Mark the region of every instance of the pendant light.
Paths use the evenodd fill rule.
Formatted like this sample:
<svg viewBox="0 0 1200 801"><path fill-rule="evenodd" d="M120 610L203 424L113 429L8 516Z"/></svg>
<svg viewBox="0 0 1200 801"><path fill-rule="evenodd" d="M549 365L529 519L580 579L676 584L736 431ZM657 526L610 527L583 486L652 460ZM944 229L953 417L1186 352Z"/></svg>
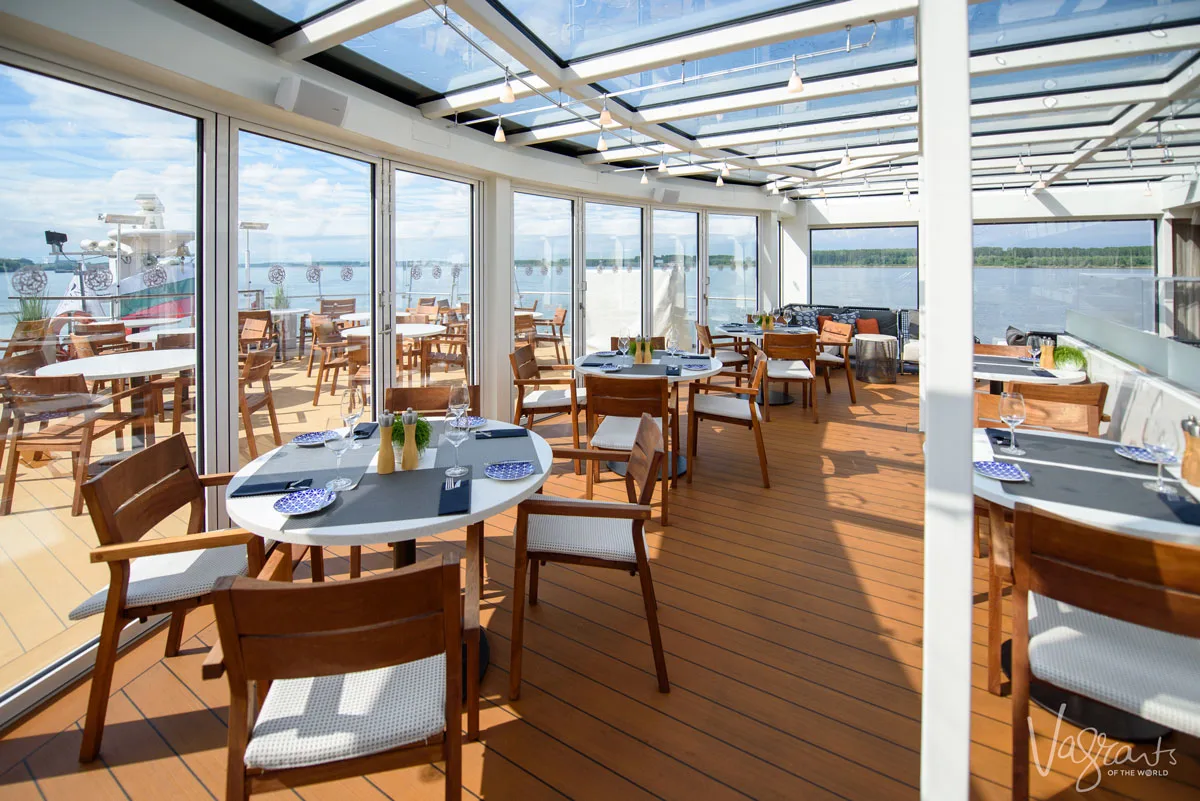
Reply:
<svg viewBox="0 0 1200 801"><path fill-rule="evenodd" d="M1043 177L1039 177L1038 181L1036 182L1033 187L1035 191L1044 190L1047 185Z"/></svg>
<svg viewBox="0 0 1200 801"><path fill-rule="evenodd" d="M602 132L601 132L598 138L596 149L601 152L608 150L608 144Z"/></svg>
<svg viewBox="0 0 1200 801"><path fill-rule="evenodd" d="M851 162L851 158L849 152L848 146L846 146L845 151L839 163L840 167L845 168L850 166Z"/></svg>
<svg viewBox="0 0 1200 801"><path fill-rule="evenodd" d="M649 181L648 180L647 172L643 169L640 181L640 185L648 185Z"/></svg>
<svg viewBox="0 0 1200 801"><path fill-rule="evenodd" d="M665 156L660 156L660 162L657 169L659 173L664 174L668 172L667 163L666 165Z"/></svg>
<svg viewBox="0 0 1200 801"><path fill-rule="evenodd" d="M720 187L724 186L724 181L722 176L720 175L719 174L716 180L716 187Z"/></svg>
<svg viewBox="0 0 1200 801"><path fill-rule="evenodd" d="M803 81L798 72L796 56L794 53L793 58L793 68L787 84L787 90L788 94L797 94L802 93L804 88Z"/></svg>
<svg viewBox="0 0 1200 801"><path fill-rule="evenodd" d="M599 116L599 123L603 126L611 126L613 123L613 119L607 105L607 96L604 96L602 109Z"/></svg>
<svg viewBox="0 0 1200 801"><path fill-rule="evenodd" d="M515 94L512 86L508 69L506 67L505 72L505 81L499 95L499 102L503 104L510 104L516 101Z"/></svg>
<svg viewBox="0 0 1200 801"><path fill-rule="evenodd" d="M1145 185L1145 189L1144 190L1143 195L1148 196L1152 196L1152 189L1148 180Z"/></svg>
<svg viewBox="0 0 1200 801"><path fill-rule="evenodd" d="M773 182L770 189L770 195L779 195L780 191L779 187L778 182Z"/></svg>
<svg viewBox="0 0 1200 801"><path fill-rule="evenodd" d="M506 138L505 133L502 127L502 118L498 118L497 127L493 138L494 142L501 143L506 142Z"/></svg>
<svg viewBox="0 0 1200 801"><path fill-rule="evenodd" d="M1029 168L1025 164L1022 157L1018 155L1018 160L1014 170L1016 174L1021 174L1029 172Z"/></svg>
<svg viewBox="0 0 1200 801"><path fill-rule="evenodd" d="M727 162L722 162L721 173L721 177L729 177L730 173L730 169Z"/></svg>

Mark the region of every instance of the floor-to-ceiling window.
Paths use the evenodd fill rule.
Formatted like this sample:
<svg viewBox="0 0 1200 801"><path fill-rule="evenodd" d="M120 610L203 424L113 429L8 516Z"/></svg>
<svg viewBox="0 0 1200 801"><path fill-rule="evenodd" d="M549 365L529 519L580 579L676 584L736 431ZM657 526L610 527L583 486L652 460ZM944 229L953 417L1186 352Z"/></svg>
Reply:
<svg viewBox="0 0 1200 801"><path fill-rule="evenodd" d="M917 226L815 229L810 232L811 251L810 296L812 304L830 306L848 306L916 309L918 301Z"/></svg>
<svg viewBox="0 0 1200 801"><path fill-rule="evenodd" d="M551 338L538 342L538 359L555 360L572 357L572 326L574 317L572 308L574 223L573 216L575 204L572 200L525 193L514 193L513 288L514 307L530 309L542 316L536 319L538 332ZM561 329L554 321L559 317L563 320ZM552 340L562 335L562 345Z"/></svg>
<svg viewBox="0 0 1200 801"><path fill-rule="evenodd" d="M461 382L471 374L471 336L470 313L472 293L474 187L468 183L396 169L394 233L397 382L407 384Z"/></svg>
<svg viewBox="0 0 1200 801"><path fill-rule="evenodd" d="M757 216L718 214L708 214L708 258L707 319L714 324L742 319L757 309L758 221Z"/></svg>
<svg viewBox="0 0 1200 801"><path fill-rule="evenodd" d="M237 192L239 264L230 266L238 273L239 369L244 377L263 357L252 352L274 347L276 351L269 375L270 404L239 415L239 450L242 463L275 445L271 406L283 439L326 425L338 412L342 393L352 384L370 390L372 231L372 165L356 159L242 130L239 135ZM238 393L253 408L267 387L257 380L239 380ZM267 324L266 337L258 337L262 321Z"/></svg>
<svg viewBox="0 0 1200 801"><path fill-rule="evenodd" d="M698 320L699 300L698 228L700 216L695 212L655 209L652 214L653 246L652 282L653 335L674 338L680 347L690 347L696 340L695 326Z"/></svg>
<svg viewBox="0 0 1200 801"><path fill-rule="evenodd" d="M1063 331L1068 309L1141 330L1155 329L1154 249L1156 224L1152 220L1109 221L978 224L974 226L974 334L986 343L1003 337L1009 325L1025 330Z"/></svg>
<svg viewBox="0 0 1200 801"><path fill-rule="evenodd" d="M587 349L593 351L608 348L611 338L625 332L636 335L641 333L642 267L642 212L641 208L586 202L585 207L585 232L586 278L585 301Z"/></svg>
<svg viewBox="0 0 1200 801"><path fill-rule="evenodd" d="M0 694L83 645L99 633L100 615L72 620L70 612L109 583L109 570L89 560L89 551L98 544L85 510L74 503L76 484L69 445L91 438L86 473L96 475L120 458L172 434L177 406L179 429L193 449L197 447L195 346L198 257L200 120L190 116L0 64L0 272L0 374L21 374L3 387L0 447L16 481L3 487L0 514ZM171 518L156 526L149 537L185 534L186 520ZM161 375L140 375L148 353L160 350ZM56 442L34 447L38 433L55 433ZM128 424L116 431L115 418L94 415L123 415ZM51 412L38 403L51 396ZM175 377L185 377L178 392Z"/></svg>

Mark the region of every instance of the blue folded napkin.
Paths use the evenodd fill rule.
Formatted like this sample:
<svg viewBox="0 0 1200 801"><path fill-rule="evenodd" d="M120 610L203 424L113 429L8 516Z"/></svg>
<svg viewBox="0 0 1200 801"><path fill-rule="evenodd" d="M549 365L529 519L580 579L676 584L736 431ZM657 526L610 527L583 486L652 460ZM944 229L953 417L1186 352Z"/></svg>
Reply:
<svg viewBox="0 0 1200 801"><path fill-rule="evenodd" d="M469 513L471 504L471 479L457 479L447 478L443 484L440 492L438 516Z"/></svg>
<svg viewBox="0 0 1200 801"><path fill-rule="evenodd" d="M677 365L672 366L667 366L665 369L667 376L681 376L681 367Z"/></svg>
<svg viewBox="0 0 1200 801"><path fill-rule="evenodd" d="M366 422L357 424L353 431L353 438L356 440L363 440L368 439L373 436L378 427L378 422Z"/></svg>
<svg viewBox="0 0 1200 801"><path fill-rule="evenodd" d="M1039 368L1031 368L1030 373L1035 376L1051 378L1055 377L1053 373L1047 370Z"/></svg>
<svg viewBox="0 0 1200 801"><path fill-rule="evenodd" d="M475 439L511 438L516 437L528 437L529 433L528 429L517 427L519 428L507 429L487 430L475 432Z"/></svg>
<svg viewBox="0 0 1200 801"><path fill-rule="evenodd" d="M987 427L986 432L991 443L998 446L1007 447L1011 444L1011 437L1009 432Z"/></svg>
<svg viewBox="0 0 1200 801"><path fill-rule="evenodd" d="M612 364L611 362L597 361L586 361L581 364L582 367L601 368L606 367Z"/></svg>
<svg viewBox="0 0 1200 801"><path fill-rule="evenodd" d="M311 478L296 480L286 480L247 482L230 492L229 497L235 498L288 493L307 488L313 483Z"/></svg>

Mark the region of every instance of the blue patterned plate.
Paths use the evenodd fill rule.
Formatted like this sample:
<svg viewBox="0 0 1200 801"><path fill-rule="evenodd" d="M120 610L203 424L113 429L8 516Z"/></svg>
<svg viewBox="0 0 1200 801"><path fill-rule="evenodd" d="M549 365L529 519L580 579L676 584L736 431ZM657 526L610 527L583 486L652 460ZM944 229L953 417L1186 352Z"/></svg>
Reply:
<svg viewBox="0 0 1200 801"><path fill-rule="evenodd" d="M452 422L451 425L456 428L465 429L469 430L484 427L487 423L487 419L479 416L465 416Z"/></svg>
<svg viewBox="0 0 1200 801"><path fill-rule="evenodd" d="M710 362L692 362L683 364L684 369L695 371L706 370L710 368Z"/></svg>
<svg viewBox="0 0 1200 801"><path fill-rule="evenodd" d="M1147 449L1130 445L1122 445L1113 449L1117 454L1127 459L1144 464L1157 465L1158 462L1154 455ZM1162 464L1173 464L1177 462L1177 457L1172 456L1167 460Z"/></svg>
<svg viewBox="0 0 1200 801"><path fill-rule="evenodd" d="M1017 357L1019 362L1033 364L1038 362L1040 360L1030 356L1020 356L1022 357Z"/></svg>
<svg viewBox="0 0 1200 801"><path fill-rule="evenodd" d="M489 464L485 468L485 475L489 478L504 481L510 481L523 479L532 475L534 471L534 464L529 461L509 461Z"/></svg>
<svg viewBox="0 0 1200 801"><path fill-rule="evenodd" d="M1026 481L1030 479L1029 474L1021 468L1010 463L994 461L977 461L973 463L976 471L983 476L1001 481Z"/></svg>
<svg viewBox="0 0 1200 801"><path fill-rule="evenodd" d="M605 373L612 373L619 372L622 368L621 366L614 363L604 363L604 364L588 369L593 369Z"/></svg>
<svg viewBox="0 0 1200 801"><path fill-rule="evenodd" d="M321 487L306 489L288 494L278 499L273 505L274 510L286 516L294 516L310 514L325 509L336 500L336 493Z"/></svg>
<svg viewBox="0 0 1200 801"><path fill-rule="evenodd" d="M591 355L598 357L609 357L613 356L618 355L617 351L610 350L608 351L599 351Z"/></svg>
<svg viewBox="0 0 1200 801"><path fill-rule="evenodd" d="M299 435L293 438L292 443L301 447L319 447L323 446L325 441L338 436L337 432L330 430L324 431L310 432Z"/></svg>

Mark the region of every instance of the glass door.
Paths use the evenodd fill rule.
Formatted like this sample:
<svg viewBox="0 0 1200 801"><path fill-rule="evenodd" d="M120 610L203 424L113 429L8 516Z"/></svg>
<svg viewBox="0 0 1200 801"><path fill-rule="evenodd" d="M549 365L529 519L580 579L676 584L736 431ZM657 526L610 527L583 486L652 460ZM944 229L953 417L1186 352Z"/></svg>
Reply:
<svg viewBox="0 0 1200 801"><path fill-rule="evenodd" d="M540 333L536 341L538 360L545 362L570 361L573 353L573 284L574 212L575 204L572 200L517 192L514 196L513 287L514 331L528 331L530 317Z"/></svg>
<svg viewBox="0 0 1200 801"><path fill-rule="evenodd" d="M709 214L708 219L708 249L706 285L706 321L711 325L744 320L746 315L755 312L758 302L757 280L758 264L758 217L743 215Z"/></svg>
<svg viewBox="0 0 1200 801"><path fill-rule="evenodd" d="M653 335L674 338L679 347L691 347L696 339L695 327L698 320L700 275L698 260L699 226L699 213L693 212L656 209L652 213L653 230L652 303Z"/></svg>
<svg viewBox="0 0 1200 801"><path fill-rule="evenodd" d="M642 208L585 202L585 278L586 348L589 352L609 348L611 339L625 332L636 335L642 333Z"/></svg>

